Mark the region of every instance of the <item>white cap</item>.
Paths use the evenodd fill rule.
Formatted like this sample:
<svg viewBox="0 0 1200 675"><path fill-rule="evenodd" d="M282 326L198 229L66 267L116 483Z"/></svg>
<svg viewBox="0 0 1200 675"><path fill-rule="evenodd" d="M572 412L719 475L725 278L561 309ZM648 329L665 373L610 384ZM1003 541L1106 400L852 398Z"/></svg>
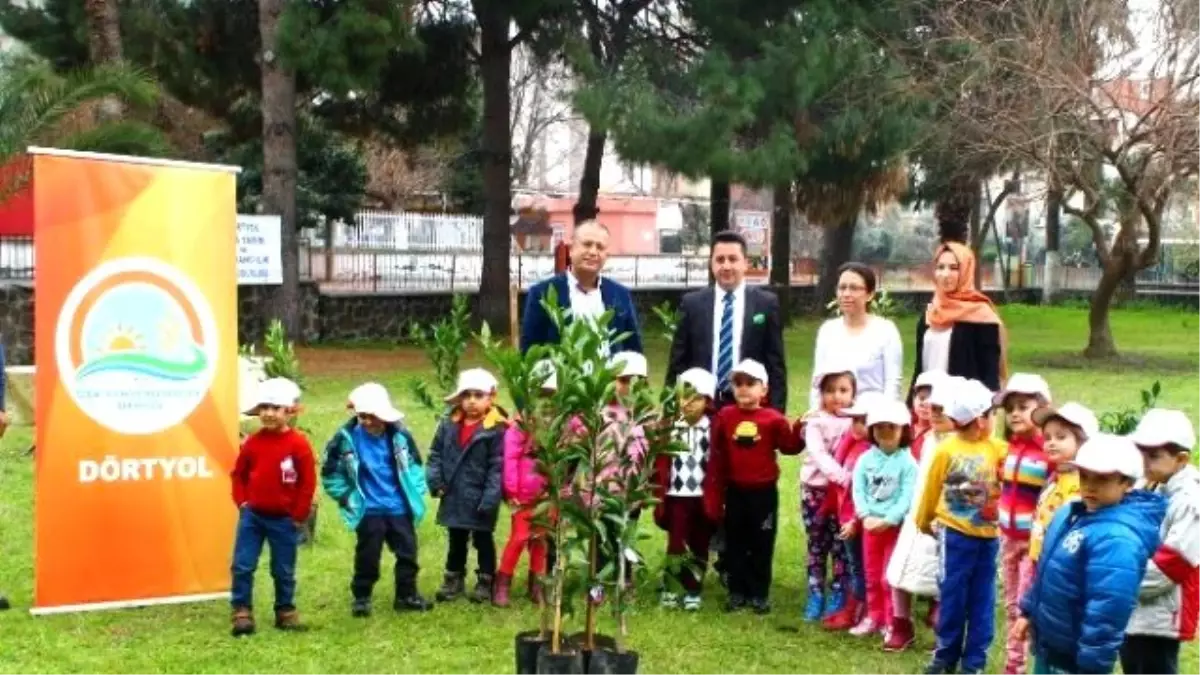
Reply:
<svg viewBox="0 0 1200 675"><path fill-rule="evenodd" d="M759 381L765 385L769 384L768 376L764 366L756 360L747 358L741 361L737 366L733 368L730 374L731 377L736 374L743 374Z"/></svg>
<svg viewBox="0 0 1200 675"><path fill-rule="evenodd" d="M648 377L648 366L647 361L644 355L640 353L631 351L624 351L611 356L610 367L618 369L617 377L631 377L633 376Z"/></svg>
<svg viewBox="0 0 1200 675"><path fill-rule="evenodd" d="M870 427L882 423L890 423L900 426L906 426L911 424L911 414L907 407L904 403L894 400L883 400L874 403L867 414L866 425Z"/></svg>
<svg viewBox="0 0 1200 675"><path fill-rule="evenodd" d="M1009 379L1004 389L997 393L993 399L994 406L1003 406L1009 395L1018 394L1038 397L1044 405L1051 402L1050 388L1044 378L1039 375L1027 373L1015 373Z"/></svg>
<svg viewBox="0 0 1200 675"><path fill-rule="evenodd" d="M1186 414L1181 411L1155 408L1147 411L1129 438L1136 445L1144 447L1154 447L1172 444L1192 452L1195 446L1195 434L1192 423Z"/></svg>
<svg viewBox="0 0 1200 675"><path fill-rule="evenodd" d="M693 387L698 394L711 398L715 396L716 382L715 376L708 371L702 368L692 368L683 372L678 378L678 383L685 383Z"/></svg>
<svg viewBox="0 0 1200 675"><path fill-rule="evenodd" d="M392 405L388 392L381 384L370 382L359 386L352 391L349 396L349 404L356 414L364 414L371 415L386 423L395 423L403 419L403 414Z"/></svg>
<svg viewBox="0 0 1200 675"><path fill-rule="evenodd" d="M945 414L960 425L965 425L987 414L993 407L993 394L987 387L977 380L965 380L954 388L952 402L944 407Z"/></svg>
<svg viewBox="0 0 1200 675"><path fill-rule="evenodd" d="M914 389L925 387L934 387L936 383L950 377L944 371L936 370L932 370L921 373L916 379L914 385Z"/></svg>
<svg viewBox="0 0 1200 675"><path fill-rule="evenodd" d="M878 392L868 391L858 395L851 407L847 408L841 409L838 414L844 417L867 417L872 411L888 401L884 395ZM907 409L906 411L906 421L907 419Z"/></svg>
<svg viewBox="0 0 1200 675"><path fill-rule="evenodd" d="M279 377L268 379L257 384L252 404L246 412L251 412L261 405L275 406L289 408L295 406L299 399L301 392L297 384L286 378Z"/></svg>
<svg viewBox="0 0 1200 675"><path fill-rule="evenodd" d="M1104 474L1120 474L1135 481L1142 478L1144 470L1144 460L1136 445L1129 438L1110 434L1102 433L1088 439L1080 448L1074 460L1068 463L1078 469Z"/></svg>
<svg viewBox="0 0 1200 675"><path fill-rule="evenodd" d="M544 359L537 362L532 368L531 375L535 381L541 381L540 389L557 390L557 373L556 368L552 360L548 359Z"/></svg>
<svg viewBox="0 0 1200 675"><path fill-rule="evenodd" d="M1033 422L1040 427L1044 427L1050 420L1059 419L1080 429L1086 438L1090 438L1098 434L1100 429L1097 417L1090 409L1076 402L1068 402L1059 407L1043 407L1035 410L1032 416Z"/></svg>
<svg viewBox="0 0 1200 675"><path fill-rule="evenodd" d="M957 376L942 375L934 378L932 389L929 400L930 404L948 410L954 402L958 390L968 381L964 378Z"/></svg>
<svg viewBox="0 0 1200 675"><path fill-rule="evenodd" d="M823 365L819 365L814 371L812 382L812 388L820 389L823 380L828 376L842 374L849 374L852 378L856 378L856 366L852 363L845 361L834 360Z"/></svg>
<svg viewBox="0 0 1200 675"><path fill-rule="evenodd" d="M455 391L444 399L447 403L453 401L467 391L478 391L486 393L492 393L496 391L498 383L495 377L485 369L479 368L474 368L459 372Z"/></svg>

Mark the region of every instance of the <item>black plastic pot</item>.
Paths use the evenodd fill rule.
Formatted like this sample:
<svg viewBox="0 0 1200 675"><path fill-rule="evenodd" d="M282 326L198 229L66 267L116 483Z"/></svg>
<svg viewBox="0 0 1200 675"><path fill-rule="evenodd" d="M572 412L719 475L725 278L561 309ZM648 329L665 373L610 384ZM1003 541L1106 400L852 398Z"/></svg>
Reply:
<svg viewBox="0 0 1200 675"><path fill-rule="evenodd" d="M537 654L536 671L537 675L581 675L585 672L582 652L572 644L564 641L561 652L557 654L551 653L551 645L547 643L540 646Z"/></svg>
<svg viewBox="0 0 1200 675"><path fill-rule="evenodd" d="M532 675L537 672L538 655L539 649L549 641L542 638L540 630L519 632L515 637L514 646L516 674L521 675Z"/></svg>
<svg viewBox="0 0 1200 675"><path fill-rule="evenodd" d="M576 645L577 645L583 656L583 662L584 668L587 673L593 672L590 668L590 661L593 651L586 648L586 632L578 632L568 637ZM615 651L616 645L614 638L596 632L593 637L593 644L597 650L606 650Z"/></svg>
<svg viewBox="0 0 1200 675"><path fill-rule="evenodd" d="M635 651L627 651L619 653L612 649L598 647L591 653L587 663L586 673L600 675L637 675L639 662L639 654Z"/></svg>

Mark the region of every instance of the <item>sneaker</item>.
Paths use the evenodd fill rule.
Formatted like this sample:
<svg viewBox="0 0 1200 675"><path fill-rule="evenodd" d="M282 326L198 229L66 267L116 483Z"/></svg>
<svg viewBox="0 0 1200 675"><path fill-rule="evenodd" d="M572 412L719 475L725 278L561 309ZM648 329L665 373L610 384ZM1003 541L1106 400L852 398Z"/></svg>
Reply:
<svg viewBox="0 0 1200 675"><path fill-rule="evenodd" d="M745 597L739 594L731 594L728 598L725 608L726 612L735 612L744 608L747 603Z"/></svg>
<svg viewBox="0 0 1200 675"><path fill-rule="evenodd" d="M356 599L352 602L351 611L352 617L361 618L369 617L372 612L371 601L367 598Z"/></svg>
<svg viewBox="0 0 1200 675"><path fill-rule="evenodd" d="M232 627L231 634L235 637L239 637L247 635L251 635L255 632L256 628L255 622L250 608L244 607L234 609L232 616Z"/></svg>
<svg viewBox="0 0 1200 675"><path fill-rule="evenodd" d="M902 652L909 648L915 641L914 628L910 619L894 618L884 642L882 649L886 652Z"/></svg>
<svg viewBox="0 0 1200 675"><path fill-rule="evenodd" d="M878 633L880 628L874 619L868 617L861 620L859 623L849 630L850 635L857 637L862 637L872 635Z"/></svg>
<svg viewBox="0 0 1200 675"><path fill-rule="evenodd" d="M276 629L288 631L299 631L305 629L301 623L298 612L294 609L288 609L286 610L277 610L275 614L275 621L274 625Z"/></svg>
<svg viewBox="0 0 1200 675"><path fill-rule="evenodd" d="M749 604L755 614L764 615L771 613L771 605L768 599L762 598L754 598L749 601Z"/></svg>
<svg viewBox="0 0 1200 675"><path fill-rule="evenodd" d="M7 610L11 607L9 600L4 596L0 594L0 611Z"/></svg>
<svg viewBox="0 0 1200 675"><path fill-rule="evenodd" d="M660 606L663 608L674 608L678 605L679 597L677 594L669 592L663 592L660 596Z"/></svg>
<svg viewBox="0 0 1200 675"><path fill-rule="evenodd" d="M440 602L449 602L454 600L461 596L465 591L464 574L456 572L446 572L442 586L438 589L435 595L436 600Z"/></svg>
<svg viewBox="0 0 1200 675"><path fill-rule="evenodd" d="M689 594L684 597L683 604L684 611L695 612L700 610L702 602L700 594Z"/></svg>
<svg viewBox="0 0 1200 675"><path fill-rule="evenodd" d="M821 618L829 618L843 609L846 603L847 597L843 590L839 588L832 588L829 594L828 599L824 607L824 612Z"/></svg>
<svg viewBox="0 0 1200 675"><path fill-rule="evenodd" d="M477 582L469 598L472 603L485 603L490 601L492 597L492 588L494 583L494 579L493 575L480 572L477 572Z"/></svg>
<svg viewBox="0 0 1200 675"><path fill-rule="evenodd" d="M935 660L930 662L924 671L925 675L946 675L954 673L954 669L947 666Z"/></svg>
<svg viewBox="0 0 1200 675"><path fill-rule="evenodd" d="M820 590L810 588L803 617L806 622L814 622L820 620L824 612L824 597Z"/></svg>

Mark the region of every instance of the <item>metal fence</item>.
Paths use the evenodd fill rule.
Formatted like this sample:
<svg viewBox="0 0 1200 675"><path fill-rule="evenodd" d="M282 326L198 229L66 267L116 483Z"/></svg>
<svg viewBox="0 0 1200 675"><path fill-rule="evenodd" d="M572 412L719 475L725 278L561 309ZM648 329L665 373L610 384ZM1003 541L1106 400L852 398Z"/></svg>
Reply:
<svg viewBox="0 0 1200 675"><path fill-rule="evenodd" d="M324 291L334 293L400 293L473 292L480 288L484 253L467 249L472 217L435 215L441 234L425 236L419 220L405 219L402 227L354 228L335 228L333 253L327 264L328 249L322 243L306 239L299 248L300 278L317 282ZM699 256L665 255L609 256L604 274L632 288L690 288L708 285L708 258ZM33 280L35 267L33 239L21 236L0 236L0 280ZM1136 279L1140 291L1200 293L1194 269L1159 266L1141 271ZM882 287L891 290L932 290L932 265L927 263L878 266ZM510 258L510 282L525 288L553 274L552 255L515 255ZM1087 291L1096 288L1102 271L1093 267L1065 267L1059 270L1063 289ZM1009 288L1040 288L1044 282L1044 267L1025 264L1010 271ZM820 280L812 260L793 261L792 285L799 286L815 285ZM1001 272L995 264L983 266L983 287L989 291L1003 288ZM392 248L401 231L409 242L407 251ZM751 283L765 282L763 274L751 276Z"/></svg>

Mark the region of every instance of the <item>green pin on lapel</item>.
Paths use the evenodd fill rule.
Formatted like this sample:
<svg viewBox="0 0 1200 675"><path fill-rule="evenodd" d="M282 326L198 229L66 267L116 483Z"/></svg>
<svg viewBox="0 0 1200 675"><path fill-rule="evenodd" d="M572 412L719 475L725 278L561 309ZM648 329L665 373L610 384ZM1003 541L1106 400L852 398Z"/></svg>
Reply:
<svg viewBox="0 0 1200 675"><path fill-rule="evenodd" d="M764 313L758 313L754 315L752 320L755 325L761 325L765 323L766 317Z"/></svg>

